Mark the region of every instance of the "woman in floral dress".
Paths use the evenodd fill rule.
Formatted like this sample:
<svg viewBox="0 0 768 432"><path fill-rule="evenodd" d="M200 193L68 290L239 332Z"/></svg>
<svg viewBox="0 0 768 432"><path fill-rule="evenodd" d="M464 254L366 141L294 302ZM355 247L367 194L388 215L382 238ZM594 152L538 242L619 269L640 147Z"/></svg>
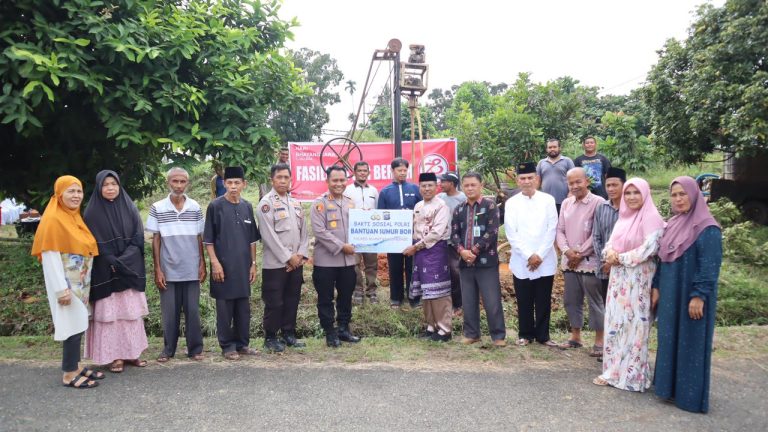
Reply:
<svg viewBox="0 0 768 432"><path fill-rule="evenodd" d="M651 296L651 286L656 268L655 256L658 250L659 240L663 232L664 222L652 200L648 183L641 178L633 178L625 183L619 211L619 218L602 254L611 267L604 324L605 334L603 357L603 373L592 381L597 385L608 385L625 390L642 392L650 387L652 379L648 356L648 340L652 323Z"/></svg>

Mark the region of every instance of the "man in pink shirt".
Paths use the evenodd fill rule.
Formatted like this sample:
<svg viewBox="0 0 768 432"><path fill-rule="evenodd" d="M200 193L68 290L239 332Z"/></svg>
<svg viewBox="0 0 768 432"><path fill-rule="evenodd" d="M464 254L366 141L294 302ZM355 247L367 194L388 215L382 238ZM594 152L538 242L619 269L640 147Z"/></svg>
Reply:
<svg viewBox="0 0 768 432"><path fill-rule="evenodd" d="M570 196L563 201L557 226L556 243L562 254L561 265L565 281L564 305L568 316L571 329L571 337L559 346L564 349L582 347L581 330L584 321L583 312L583 302L586 295L589 308L589 327L595 330L595 341L592 352L602 352L604 308L601 292L601 284L595 273L600 261L593 247L592 234L592 225L595 208L605 202L603 198L589 192L586 172L582 167L571 168L567 173L567 179Z"/></svg>

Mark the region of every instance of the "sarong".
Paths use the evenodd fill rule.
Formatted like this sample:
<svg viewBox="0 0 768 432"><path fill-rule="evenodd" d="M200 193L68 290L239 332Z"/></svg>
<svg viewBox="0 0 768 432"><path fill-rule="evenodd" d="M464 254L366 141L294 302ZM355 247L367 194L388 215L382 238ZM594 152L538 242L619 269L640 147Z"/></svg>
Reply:
<svg viewBox="0 0 768 432"><path fill-rule="evenodd" d="M440 298L451 294L451 284L449 264L448 245L445 240L441 240L430 248L419 251L415 254L412 280L412 284L408 295L412 299L420 297L425 300Z"/></svg>

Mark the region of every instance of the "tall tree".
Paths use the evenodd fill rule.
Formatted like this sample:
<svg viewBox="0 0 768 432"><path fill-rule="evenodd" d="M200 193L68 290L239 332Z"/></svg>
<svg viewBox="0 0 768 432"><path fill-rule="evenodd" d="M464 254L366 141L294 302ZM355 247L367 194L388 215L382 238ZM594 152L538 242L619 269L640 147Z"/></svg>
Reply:
<svg viewBox="0 0 768 432"><path fill-rule="evenodd" d="M701 6L685 41L668 40L659 54L659 61L649 73L645 98L650 108L653 132L658 144L667 149L668 153L683 161L692 162L717 149L745 154L766 150L768 142L768 48L768 3L762 0L728 0L721 8L707 4Z"/></svg>
<svg viewBox="0 0 768 432"><path fill-rule="evenodd" d="M257 167L270 162L278 140L267 124L270 114L309 92L295 68L280 52L294 22L278 18L279 1L221 0L152 1L124 0L19 0L0 3L0 134L4 155L0 160L0 190L39 206L49 196L53 181L60 174L74 174L90 185L97 170L110 168L120 172L126 189L136 198L146 194L162 179L159 170L163 156L177 160L190 156L214 156L229 164Z"/></svg>
<svg viewBox="0 0 768 432"><path fill-rule="evenodd" d="M340 102L339 92L335 91L343 79L343 73L338 69L336 60L328 54L324 54L307 48L302 48L296 51L291 51L289 55L295 66L301 70L304 78L312 88L312 93L279 110L270 122L282 141L309 141L320 138L322 134L322 127L330 120L326 107Z"/></svg>

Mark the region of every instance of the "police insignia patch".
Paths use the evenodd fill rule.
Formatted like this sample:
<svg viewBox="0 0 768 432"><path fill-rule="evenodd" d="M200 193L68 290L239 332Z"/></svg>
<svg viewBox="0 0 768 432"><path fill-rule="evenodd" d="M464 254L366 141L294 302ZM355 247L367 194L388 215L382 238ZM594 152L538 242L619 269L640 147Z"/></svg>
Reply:
<svg viewBox="0 0 768 432"><path fill-rule="evenodd" d="M337 226L337 222L335 221L331 221L330 223L330 227L332 228L336 228Z"/></svg>
<svg viewBox="0 0 768 432"><path fill-rule="evenodd" d="M270 209L270 206L268 204L264 204L261 208L261 211L264 213L268 213Z"/></svg>
<svg viewBox="0 0 768 432"><path fill-rule="evenodd" d="M316 206L317 211L323 211L323 210L324 207L322 203L318 203Z"/></svg>

